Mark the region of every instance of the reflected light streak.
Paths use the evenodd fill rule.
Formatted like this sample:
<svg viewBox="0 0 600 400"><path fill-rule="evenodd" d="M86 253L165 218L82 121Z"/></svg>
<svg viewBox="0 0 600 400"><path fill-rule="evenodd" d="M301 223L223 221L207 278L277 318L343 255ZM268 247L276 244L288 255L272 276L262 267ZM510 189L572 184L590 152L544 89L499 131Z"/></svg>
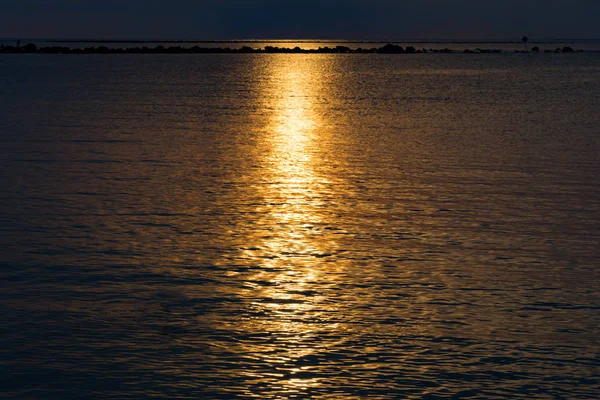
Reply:
<svg viewBox="0 0 600 400"><path fill-rule="evenodd" d="M295 313L307 311L314 307L313 302L305 301L293 303L295 295L289 294L305 291L306 283L317 280L316 271L310 267L312 257L321 251L317 238L312 236L311 227L321 221L318 209L321 204L320 197L320 186L324 181L314 172L316 132L318 125L318 116L311 101L313 85L319 81L318 71L313 63L301 62L287 56L278 60L271 70L273 97L278 99L270 128L271 135L269 140L271 147L266 162L271 183L265 195L267 203L271 205L269 212L271 224L278 227L277 232L264 242L264 246L275 258L264 260L267 267L285 269L271 280L276 285L265 293L267 297L278 300L282 303L270 304L272 311L279 312L292 309ZM294 331L298 329L297 322L287 322L282 318L278 328L284 331Z"/></svg>
<svg viewBox="0 0 600 400"><path fill-rule="evenodd" d="M325 313L332 312L331 305L323 303L323 294L315 292L315 285L325 281L323 254L331 253L331 247L335 245L329 237L326 241L321 229L327 218L322 195L328 190L328 180L319 174L316 167L322 162L318 151L323 132L319 131L320 115L313 100L319 89L321 66L312 60L295 57L273 57L269 66L269 81L265 83L264 98L273 103L264 105L273 111L265 135L265 146L267 150L262 157L263 184L260 188L264 202L259 211L265 220L263 224L272 227L269 235L262 238L261 271L257 271L254 280L271 283L257 288L256 297L261 299L253 304L254 309L266 316L252 320L250 329L279 333L286 346L277 347L275 356L271 345L250 351L263 354L264 360L273 365L293 365L298 359L319 351L319 330L336 328L326 324L314 324L320 319L325 319ZM293 393L298 390L320 385L317 379L297 379L293 370L277 383ZM247 253L251 257L257 253Z"/></svg>
<svg viewBox="0 0 600 400"><path fill-rule="evenodd" d="M275 113L269 127L269 150L265 162L269 182L264 193L271 225L276 226L278 230L263 244L269 253L278 257L267 260L270 267L285 267L286 262L297 263L299 258L313 257L322 250L312 231L313 224L319 224L322 219L320 213L322 206L321 193L322 187L328 181L315 172L314 166L318 161L315 151L317 146L318 115L311 100L314 96L320 72L316 65L307 61L303 62L288 57L279 59L271 68L271 80L267 97L276 98Z"/></svg>
<svg viewBox="0 0 600 400"><path fill-rule="evenodd" d="M313 158L310 147L314 140L315 116L312 111L308 90L310 83L307 78L307 74L300 70L284 71L279 78L284 86L281 101L278 107L278 113L273 122L272 150L269 162L272 168L271 172L276 183L277 195L287 205L272 214L281 223L295 223L292 227L298 228L297 224L303 221L313 222L317 216L310 209L315 206L309 202L312 193L314 199L319 195L314 190L316 178L311 163ZM303 236L294 229L291 233L290 238L296 245Z"/></svg>

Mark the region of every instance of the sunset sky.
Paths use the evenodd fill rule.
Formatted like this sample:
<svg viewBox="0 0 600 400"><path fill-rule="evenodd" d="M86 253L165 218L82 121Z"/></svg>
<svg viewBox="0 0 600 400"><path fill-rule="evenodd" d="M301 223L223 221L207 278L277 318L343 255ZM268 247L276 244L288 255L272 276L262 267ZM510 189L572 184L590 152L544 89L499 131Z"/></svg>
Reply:
<svg viewBox="0 0 600 400"><path fill-rule="evenodd" d="M527 35L531 38L600 38L600 1L594 0L353 0L344 1L324 0L292 0L286 1L264 0L173 0L167 1L149 0L0 0L0 37L9 38L70 38L193 39L201 40L262 38L285 39L494 39L512 39Z"/></svg>

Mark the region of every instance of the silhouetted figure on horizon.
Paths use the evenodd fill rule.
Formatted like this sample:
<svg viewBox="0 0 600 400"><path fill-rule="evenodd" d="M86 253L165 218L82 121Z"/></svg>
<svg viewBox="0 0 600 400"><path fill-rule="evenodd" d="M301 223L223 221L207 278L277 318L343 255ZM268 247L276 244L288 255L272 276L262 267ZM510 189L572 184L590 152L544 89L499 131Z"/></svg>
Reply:
<svg viewBox="0 0 600 400"><path fill-rule="evenodd" d="M525 46L526 52L528 52L528 48L527 43L529 39L525 36L523 36L521 40L524 44Z"/></svg>

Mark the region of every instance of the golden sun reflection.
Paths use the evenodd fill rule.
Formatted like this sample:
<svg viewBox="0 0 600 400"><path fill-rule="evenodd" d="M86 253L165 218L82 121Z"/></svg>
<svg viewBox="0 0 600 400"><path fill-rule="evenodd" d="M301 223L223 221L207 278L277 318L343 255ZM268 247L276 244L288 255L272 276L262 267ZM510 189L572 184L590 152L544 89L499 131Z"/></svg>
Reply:
<svg viewBox="0 0 600 400"><path fill-rule="evenodd" d="M284 309L300 312L310 308L312 302L294 302L297 293L301 293L306 290L306 283L316 280L316 269L310 268L310 260L324 251L313 231L314 226L322 221L319 212L321 204L320 187L327 182L315 172L314 167L317 162L315 154L319 121L313 100L319 80L319 71L313 63L299 62L291 58L282 58L271 66L268 98L275 98L274 112L269 125L269 150L265 160L268 183L264 194L268 210L267 215L272 225L278 228L276 232L264 240L263 247L272 257L265 260L265 266L269 268L279 268L283 270L271 281L276 284L265 295L276 301L271 306L273 311ZM279 328L287 331L296 329L293 324L282 320Z"/></svg>
<svg viewBox="0 0 600 400"><path fill-rule="evenodd" d="M320 351L318 338L323 329L335 329L335 324L325 323L335 311L330 304L324 305L325 295L319 290L328 284L328 278L324 275L331 264L328 259L335 251L335 243L324 229L330 217L326 206L328 199L323 197L331 196L330 182L318 169L324 162L320 149L325 133L321 128L323 112L319 110L320 104L315 100L321 96L322 64L313 59L286 56L272 58L268 68L268 78L263 87L264 108L271 111L261 142L263 151L260 155L261 173L259 190L262 200L256 211L262 220L260 225L269 227L267 234L263 235L257 248L247 250L246 257L260 260L261 268L252 276L252 281L269 283L253 286L255 301L252 306L261 317L252 320L250 330L278 333L286 344L275 349L267 345L249 350L264 354L264 361L274 366L286 366L287 374L279 383L291 393L310 387L318 386L319 382L296 365L297 361Z"/></svg>
<svg viewBox="0 0 600 400"><path fill-rule="evenodd" d="M264 191L267 215L272 225L279 229L262 244L270 254L278 256L268 260L267 264L273 268L285 266L285 263L295 262L299 259L321 255L323 251L313 228L322 221L323 203L321 198L323 186L329 182L314 170L318 162L318 140L319 114L313 101L319 89L320 73L319 67L311 62L300 63L292 58L283 58L271 66L269 86L267 84L267 98L275 99L274 110L268 129L268 151L264 159L267 184Z"/></svg>
<svg viewBox="0 0 600 400"><path fill-rule="evenodd" d="M292 69L281 71L278 79L284 87L277 107L278 113L273 120L272 127L273 135L271 139L272 147L268 161L276 190L273 194L284 202L285 206L280 208L271 215L281 223L293 223L291 227L296 228L298 223L314 220L316 216L310 209L315 206L306 202L311 196L316 197L314 189L317 179L311 164L313 156L311 148L315 142L314 132L317 121L309 98L310 83L309 79L310 75L305 72ZM293 229L289 239L303 239ZM298 240L291 240L297 244Z"/></svg>

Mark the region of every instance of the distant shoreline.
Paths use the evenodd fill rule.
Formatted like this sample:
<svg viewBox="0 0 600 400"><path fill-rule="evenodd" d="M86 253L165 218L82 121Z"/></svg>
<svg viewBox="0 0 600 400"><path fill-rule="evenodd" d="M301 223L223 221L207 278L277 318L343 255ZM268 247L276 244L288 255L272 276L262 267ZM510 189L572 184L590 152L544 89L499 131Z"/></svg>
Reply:
<svg viewBox="0 0 600 400"><path fill-rule="evenodd" d="M576 50L568 46L551 50L541 50L536 46L528 51L504 51L500 49L465 49L461 51L447 48L439 49L418 49L413 46L404 47L389 43L381 47L361 48L351 48L347 46L323 47L316 49L303 49L299 47L290 48L273 46L267 46L260 48L245 46L240 48L220 47L189 47L173 46L165 47L161 45L154 47L111 48L104 46L80 48L73 48L62 46L49 46L39 47L34 44L30 43L24 46L10 46L0 45L0 54L250 54L254 53L279 54L388 54L446 53L493 54L504 53L566 53L583 52L583 50Z"/></svg>
<svg viewBox="0 0 600 400"><path fill-rule="evenodd" d="M446 39L436 38L412 39L408 38L390 39L346 39L342 38L328 39L317 38L313 39L292 38L278 39L245 38L225 39L196 39L134 38L58 38L40 37L36 38L30 37L1 37L0 42L15 42L20 39L23 43L108 43L130 43L134 44L153 43L163 44L172 43L192 44L221 43L229 43L233 44L248 43L313 43L336 44L402 44L406 45L423 44L506 44L521 44L522 42L515 38L491 39L474 39L462 38ZM600 38L563 38L551 37L531 40L530 44L539 45L562 44L577 44L600 43Z"/></svg>
<svg viewBox="0 0 600 400"><path fill-rule="evenodd" d="M87 39L83 40L71 39L45 39L44 42L49 43L130 43L134 44L155 43L174 43L191 44L196 43L200 44L211 43L229 43L233 44L248 43L319 43L352 44L379 44L383 43L398 44L520 44L521 42L517 40L391 40L346 40L342 39L334 40L316 39L318 40L298 39L267 39L263 40L257 39L250 39L244 40L240 39L224 40L168 40L164 39L154 40L147 39L141 40L113 39L106 40L98 39ZM575 39L555 40L530 42L534 44L545 44L586 43L589 41L600 41L600 39L581 40Z"/></svg>

